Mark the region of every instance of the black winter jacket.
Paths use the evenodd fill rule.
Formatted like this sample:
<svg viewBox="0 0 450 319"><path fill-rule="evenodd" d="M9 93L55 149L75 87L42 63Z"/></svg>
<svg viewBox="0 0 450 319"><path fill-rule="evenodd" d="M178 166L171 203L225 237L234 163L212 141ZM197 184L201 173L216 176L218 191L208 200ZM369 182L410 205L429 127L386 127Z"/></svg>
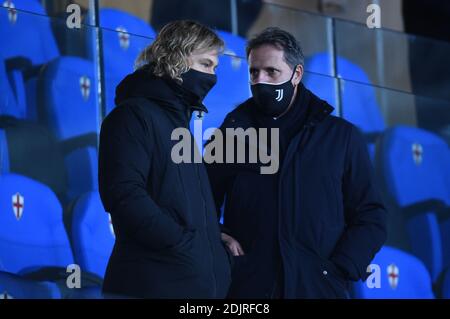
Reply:
<svg viewBox="0 0 450 319"><path fill-rule="evenodd" d="M230 284L230 255L222 243L214 204L206 171L203 164L189 163L175 164L171 158L171 149L178 142L170 138L174 129L180 127L188 128L192 109L178 93L174 82L151 75L147 68L128 75L116 89L116 107L104 120L101 127L99 154L99 191L105 210L110 213L116 236L116 242L108 264L103 287L105 293L145 298L224 298Z"/></svg>

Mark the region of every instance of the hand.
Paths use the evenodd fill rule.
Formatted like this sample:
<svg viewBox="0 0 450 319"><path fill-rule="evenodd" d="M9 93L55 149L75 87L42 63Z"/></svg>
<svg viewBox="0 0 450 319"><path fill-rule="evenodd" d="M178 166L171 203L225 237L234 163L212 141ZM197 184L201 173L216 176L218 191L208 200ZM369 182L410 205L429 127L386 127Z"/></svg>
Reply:
<svg viewBox="0 0 450 319"><path fill-rule="evenodd" d="M232 252L233 256L240 256L244 255L244 252L240 244L237 240L230 236L224 233L221 233L221 238L222 240L227 246L230 250Z"/></svg>

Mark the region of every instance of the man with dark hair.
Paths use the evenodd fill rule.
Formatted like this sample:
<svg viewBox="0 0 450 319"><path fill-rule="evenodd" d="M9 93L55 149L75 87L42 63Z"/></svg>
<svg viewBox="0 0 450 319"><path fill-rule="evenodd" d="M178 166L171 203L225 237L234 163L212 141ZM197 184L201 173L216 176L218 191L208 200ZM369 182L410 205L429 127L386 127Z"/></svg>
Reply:
<svg viewBox="0 0 450 319"><path fill-rule="evenodd" d="M348 281L368 278L367 267L386 239L386 212L375 185L364 139L355 126L344 120L331 115L332 107L305 88L301 82L304 68L304 57L300 45L291 34L278 28L269 28L248 42L247 52L250 74L252 97L228 114L219 130L225 135L228 128L256 128L258 133L262 127L279 134L279 148L270 149L272 143L265 144L259 133L257 148L264 147L275 153L279 150L280 169L275 174L261 174L259 169L262 163L214 163L207 165L208 172L217 209L225 202L222 236L235 257L231 287L228 296L232 298L348 298ZM248 151L255 149L255 145L245 142Z"/></svg>

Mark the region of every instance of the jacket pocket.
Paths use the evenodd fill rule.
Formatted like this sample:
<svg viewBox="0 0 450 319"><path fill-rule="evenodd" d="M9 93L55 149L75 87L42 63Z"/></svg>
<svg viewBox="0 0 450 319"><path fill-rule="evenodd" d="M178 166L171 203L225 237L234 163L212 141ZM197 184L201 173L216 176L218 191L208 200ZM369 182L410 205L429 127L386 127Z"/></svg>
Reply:
<svg viewBox="0 0 450 319"><path fill-rule="evenodd" d="M185 216L183 216L177 212L179 211L171 207L161 207L161 210L164 212L173 219L173 221L182 226L188 225L187 224L184 217Z"/></svg>
<svg viewBox="0 0 450 319"><path fill-rule="evenodd" d="M337 269L333 263L302 247L298 252L298 258L299 276L296 289L298 295L294 298L331 299L344 299L348 298L348 294L345 280L339 276Z"/></svg>
<svg viewBox="0 0 450 319"><path fill-rule="evenodd" d="M341 277L340 273L335 265L331 261L327 260L323 260L324 267L326 272L328 272L324 276L331 289L336 297L340 299L348 299L349 296L348 291L348 283L345 279Z"/></svg>
<svg viewBox="0 0 450 319"><path fill-rule="evenodd" d="M192 229L194 230L187 230L183 235L180 241L174 245L170 247L169 246L169 251L174 252L184 251L193 249L192 248L193 242L196 235L196 230Z"/></svg>
<svg viewBox="0 0 450 319"><path fill-rule="evenodd" d="M340 225L335 224L331 221L321 221L320 228L320 236L319 249L318 253L322 256L327 257L331 256L339 240L344 232L345 227Z"/></svg>
<svg viewBox="0 0 450 319"><path fill-rule="evenodd" d="M160 261L163 263L168 264L172 269L177 269L179 277L204 277L210 270L210 264L206 262L204 254L205 250L204 246L201 240L201 233L197 230L192 231L187 231L179 243L169 248L163 255L165 256Z"/></svg>

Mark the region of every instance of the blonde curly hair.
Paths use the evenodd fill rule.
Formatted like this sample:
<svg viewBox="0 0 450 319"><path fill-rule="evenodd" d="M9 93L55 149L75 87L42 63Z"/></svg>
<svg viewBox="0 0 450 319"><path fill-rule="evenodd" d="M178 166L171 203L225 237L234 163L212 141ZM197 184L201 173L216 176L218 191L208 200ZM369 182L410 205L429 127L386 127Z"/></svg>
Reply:
<svg viewBox="0 0 450 319"><path fill-rule="evenodd" d="M148 64L152 65L153 74L160 77L167 76L182 83L181 75L189 70L189 56L194 52L203 52L216 49L219 53L223 52L224 47L224 43L214 31L194 21L186 20L178 20L170 23L164 26L158 34L154 42L145 48L139 55L135 63L135 69L140 68Z"/></svg>

